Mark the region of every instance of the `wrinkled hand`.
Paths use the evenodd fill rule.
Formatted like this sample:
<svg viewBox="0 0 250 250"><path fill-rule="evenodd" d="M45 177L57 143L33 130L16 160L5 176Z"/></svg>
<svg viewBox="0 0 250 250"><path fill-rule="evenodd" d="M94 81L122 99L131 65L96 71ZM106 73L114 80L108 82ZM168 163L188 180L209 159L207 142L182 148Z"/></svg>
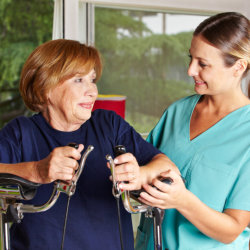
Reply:
<svg viewBox="0 0 250 250"><path fill-rule="evenodd" d="M119 184L119 188L123 190L133 190L140 189L141 187L141 179L140 168L136 159L131 153L126 153L119 156L114 159L114 163L116 164L115 171L115 175L116 181L123 182Z"/></svg>
<svg viewBox="0 0 250 250"><path fill-rule="evenodd" d="M157 188L155 188L147 184L144 184L143 187L144 188L146 192L141 192L139 200L143 203L144 203L153 207L157 207L163 209L175 208L177 209L183 206L184 201L185 203L185 198L187 190L183 181L180 175L174 171L170 170L161 174L162 177L167 178L165 177L169 177L174 181L171 185L164 183L157 179L154 179L151 184ZM158 188L159 190L155 189Z"/></svg>
<svg viewBox="0 0 250 250"><path fill-rule="evenodd" d="M82 144L80 144L78 149L69 146L59 147L55 148L46 158L41 160L37 162L36 163L35 170L36 168L38 182L43 183L49 183L55 181L55 180L70 181L74 175L75 171L79 166L78 162L77 162L81 157L81 152L84 148Z"/></svg>

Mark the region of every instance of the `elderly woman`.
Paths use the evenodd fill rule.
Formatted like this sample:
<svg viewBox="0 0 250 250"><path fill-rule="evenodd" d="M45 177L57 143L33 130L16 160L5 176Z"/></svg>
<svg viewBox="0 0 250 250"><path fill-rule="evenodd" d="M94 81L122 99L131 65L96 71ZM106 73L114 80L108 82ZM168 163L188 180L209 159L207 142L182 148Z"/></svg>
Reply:
<svg viewBox="0 0 250 250"><path fill-rule="evenodd" d="M132 127L113 111L97 110L92 113L92 109L98 93L96 82L101 76L102 67L99 53L95 48L83 45L76 41L60 39L45 43L34 50L27 60L22 71L20 83L20 91L24 101L28 108L38 113L30 117L19 117L13 120L0 131L0 168L1 172L13 173L34 182L49 183L58 179L65 181L71 180L78 165L82 150L90 144L94 146L94 150L87 159L84 170L78 182L77 189L71 200L67 226L67 232L64 244L65 249L78 249L95 250L99 249L116 250L120 248L119 228L118 224L116 202L112 194L112 184L109 179L110 174L105 157L108 154L114 155L114 147L121 144L125 146L128 153L119 156L115 159L117 164L117 180L126 182L120 187L126 190L138 189L156 177L159 173L175 167L170 160L142 138ZM63 230L65 209L67 201L66 195L62 195L54 206L46 212L34 214L25 214L22 223L13 225L11 229L11 249L37 249L59 249ZM127 250L134 249L133 235L130 215L123 208L121 212L122 219L124 248ZM39 187L36 197L32 200L32 204L41 204L49 199L52 188L52 183ZM78 149L67 146L71 141L80 145Z"/></svg>

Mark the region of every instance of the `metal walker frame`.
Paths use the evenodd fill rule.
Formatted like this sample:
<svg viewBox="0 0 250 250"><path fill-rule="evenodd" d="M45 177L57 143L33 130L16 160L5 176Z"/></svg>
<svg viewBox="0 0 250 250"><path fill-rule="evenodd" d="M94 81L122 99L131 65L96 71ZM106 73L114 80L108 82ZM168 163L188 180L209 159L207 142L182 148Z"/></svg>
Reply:
<svg viewBox="0 0 250 250"><path fill-rule="evenodd" d="M37 189L41 184L32 182L12 174L0 174L0 237L1 243L0 250L10 250L10 234L9 232L11 223L20 223L24 216L24 213L35 213L47 211L49 209L54 205L59 197L60 193L65 193L70 197L75 193L77 182L83 170L87 158L89 154L94 148L91 144L84 153L81 158L80 164L70 185L60 181L55 181L52 193L48 201L41 205L33 205L20 203L23 200L30 200L35 197ZM153 218L154 224L154 250L162 250L162 234L161 225L164 215L164 210L143 204L136 205L132 204L131 199L138 201L139 194L143 190L131 191L121 191L118 187L118 182L115 181L115 165L111 156L107 155L107 159L110 163L113 180L113 195L117 198L121 197L125 209L131 214L144 213L146 217Z"/></svg>
<svg viewBox="0 0 250 250"><path fill-rule="evenodd" d="M10 174L0 174L0 230L1 250L10 250L10 236L9 231L10 227L10 223L20 223L24 216L23 213L34 213L47 211L49 209L54 205L59 197L60 193L65 193L70 197L75 193L77 182L83 170L87 157L94 147L90 145L86 150L82 156L79 167L75 174L71 183L70 184L66 184L60 181L55 181L53 190L51 195L48 201L41 205L36 205L24 204L19 201L24 200L29 200L33 199L36 193L37 189L41 184L31 182L20 177Z"/></svg>
<svg viewBox="0 0 250 250"><path fill-rule="evenodd" d="M162 250L162 223L164 216L165 211L161 209L156 207L152 207L145 204L141 204L138 198L140 196L140 192L145 191L142 189L143 190L127 191L121 191L118 185L120 183L115 180L115 164L113 158L109 155L107 155L106 158L109 162L112 176L113 184L113 188L112 192L114 197L118 200L120 196L121 197L123 204L124 207L129 213L134 214L141 213L145 213L145 217L149 218L153 218L154 238L154 250ZM124 146L123 145L119 145L115 147L116 155L117 156L126 152L126 150ZM163 181L168 184L169 184L173 183L170 181L172 180L167 178ZM133 200L140 204L134 204L130 201Z"/></svg>

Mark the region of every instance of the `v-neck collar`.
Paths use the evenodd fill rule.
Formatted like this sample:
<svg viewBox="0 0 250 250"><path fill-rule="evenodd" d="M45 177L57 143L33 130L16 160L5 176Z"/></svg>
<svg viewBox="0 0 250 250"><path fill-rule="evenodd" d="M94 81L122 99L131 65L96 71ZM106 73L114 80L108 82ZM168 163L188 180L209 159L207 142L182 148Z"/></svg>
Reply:
<svg viewBox="0 0 250 250"><path fill-rule="evenodd" d="M192 108L190 113L188 125L188 138L189 142L194 142L198 140L199 140L199 138L204 136L205 135L211 130L215 128L221 123L229 117L234 114L246 108L250 107L250 104L243 106L231 112L227 115L225 116L213 125L206 130L195 137L191 140L190 137L190 131L191 119L195 108L198 102L202 96L203 95L195 95L196 97L196 99L194 100Z"/></svg>
<svg viewBox="0 0 250 250"><path fill-rule="evenodd" d="M195 137L191 140L190 137L190 133L191 119L195 108L197 104L201 97L201 95L195 95L196 99L194 100L192 108L189 116L188 129L188 138L189 142L192 142L197 138L207 131L207 130Z"/></svg>

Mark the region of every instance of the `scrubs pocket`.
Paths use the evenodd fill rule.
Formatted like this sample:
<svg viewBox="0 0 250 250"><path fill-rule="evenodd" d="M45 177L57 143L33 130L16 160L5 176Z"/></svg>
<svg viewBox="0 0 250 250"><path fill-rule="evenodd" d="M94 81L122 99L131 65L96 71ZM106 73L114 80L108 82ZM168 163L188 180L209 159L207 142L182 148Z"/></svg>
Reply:
<svg viewBox="0 0 250 250"><path fill-rule="evenodd" d="M138 226L137 232L135 244L135 250L146 250L147 248L147 234L140 230L140 229Z"/></svg>
<svg viewBox="0 0 250 250"><path fill-rule="evenodd" d="M215 161L210 158L204 156L200 156L193 159L191 163L189 177L189 184L187 188L194 194L203 202L207 205L216 210L222 212L224 208L225 203L228 196L232 187L236 177L237 177L235 172L233 166L217 161Z"/></svg>

